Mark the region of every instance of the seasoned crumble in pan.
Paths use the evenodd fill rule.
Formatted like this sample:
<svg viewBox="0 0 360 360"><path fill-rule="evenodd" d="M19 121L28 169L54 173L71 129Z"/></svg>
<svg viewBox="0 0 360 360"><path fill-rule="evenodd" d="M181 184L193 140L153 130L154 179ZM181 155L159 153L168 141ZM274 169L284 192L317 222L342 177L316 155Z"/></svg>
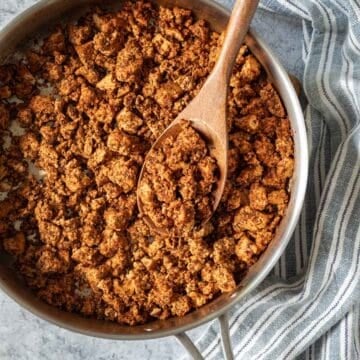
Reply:
<svg viewBox="0 0 360 360"><path fill-rule="evenodd" d="M150 230L138 214L135 191L140 168L152 143L198 92L214 65L221 43L221 36L211 30L205 21L196 19L190 11L178 8L170 9L156 6L146 1L125 2L121 10L112 13L96 10L79 19L77 23L57 28L37 50L30 50L19 62L0 66L0 190L3 195L0 205L0 249L14 255L16 268L36 295L51 305L84 315L131 325L183 315L207 303L222 293L232 291L250 266L254 264L272 239L289 201L288 183L293 173L294 162L292 133L287 115L277 92L269 81L263 68L245 45L238 56L231 81L228 103L229 153L229 176L220 206L210 222L182 237L160 235ZM48 84L56 90L49 94L39 91L44 84ZM44 173L43 177L35 176L34 166ZM21 131L13 132L15 122L21 126ZM10 101L15 97L21 101Z"/></svg>

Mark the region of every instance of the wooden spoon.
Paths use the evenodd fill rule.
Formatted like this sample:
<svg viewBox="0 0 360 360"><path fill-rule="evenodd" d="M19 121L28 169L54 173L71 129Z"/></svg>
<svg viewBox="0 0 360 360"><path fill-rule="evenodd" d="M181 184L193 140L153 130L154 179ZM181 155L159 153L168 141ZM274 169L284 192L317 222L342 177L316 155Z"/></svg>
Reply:
<svg viewBox="0 0 360 360"><path fill-rule="evenodd" d="M161 147L164 140L170 136L176 136L182 129L180 124L181 120L186 120L191 121L191 125L202 134L207 141L212 156L216 158L220 173L214 195L213 213L218 206L222 196L227 176L228 158L227 104L228 87L232 73L233 67L241 46L248 30L250 23L260 0L237 0L234 6L227 28L221 51L215 66L199 93L160 136L153 145L149 153L155 148ZM139 210L142 215L144 220L150 227L159 232L164 233L164 229L159 229L146 214L143 209L143 204L137 190L137 202ZM147 159L146 157L140 173L138 184L138 189L144 174L145 163ZM202 222L206 223L212 215Z"/></svg>

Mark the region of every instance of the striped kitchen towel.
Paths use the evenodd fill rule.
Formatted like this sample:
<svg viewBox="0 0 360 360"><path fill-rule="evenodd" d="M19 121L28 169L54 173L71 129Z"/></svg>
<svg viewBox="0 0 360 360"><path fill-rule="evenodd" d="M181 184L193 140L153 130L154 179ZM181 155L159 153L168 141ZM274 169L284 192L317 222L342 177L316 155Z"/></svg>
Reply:
<svg viewBox="0 0 360 360"><path fill-rule="evenodd" d="M305 204L298 226L286 251L273 273L232 311L229 322L235 358L248 360L317 359L360 359L360 206L360 125L360 0L262 0L261 7L269 11L300 18L303 23L303 59L305 66L303 85L309 103L305 113L310 155L310 174ZM218 327L214 322L197 343L206 359L222 359ZM231 1L221 1L231 6Z"/></svg>

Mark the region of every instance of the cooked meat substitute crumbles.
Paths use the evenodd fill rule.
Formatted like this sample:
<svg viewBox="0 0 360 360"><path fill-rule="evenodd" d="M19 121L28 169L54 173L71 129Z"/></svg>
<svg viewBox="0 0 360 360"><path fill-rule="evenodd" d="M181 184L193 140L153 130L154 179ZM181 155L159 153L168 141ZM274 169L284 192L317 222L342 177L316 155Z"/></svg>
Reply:
<svg viewBox="0 0 360 360"><path fill-rule="evenodd" d="M59 308L89 316L132 325L183 315L207 303L222 293L232 291L251 265L255 263L274 236L275 231L285 212L289 198L288 185L294 166L292 134L286 112L276 91L267 78L265 71L246 46L242 47L235 65L228 102L229 154L229 175L222 201L212 220L183 237L159 235L149 228L138 214L136 203L136 186L140 169L151 144L198 92L213 67L221 45L221 36L211 30L205 21L196 19L189 10L158 7L146 1L125 2L120 11L112 13L96 10L79 19L77 23L57 28L37 49L29 50L21 60L0 67L0 121L1 143L0 168L0 248L14 256L16 269L39 298ZM48 85L55 89L52 93L42 90Z"/></svg>
<svg viewBox="0 0 360 360"><path fill-rule="evenodd" d="M155 228L161 231L181 236L187 236L189 232L203 223L211 217L214 207L214 194L219 171L216 159L212 157L206 139L203 139L200 133L192 127L190 122L184 120L179 124L180 130L178 134L168 137L157 147L152 149L147 156L143 173L138 191L138 195L143 207L144 215L148 217Z"/></svg>

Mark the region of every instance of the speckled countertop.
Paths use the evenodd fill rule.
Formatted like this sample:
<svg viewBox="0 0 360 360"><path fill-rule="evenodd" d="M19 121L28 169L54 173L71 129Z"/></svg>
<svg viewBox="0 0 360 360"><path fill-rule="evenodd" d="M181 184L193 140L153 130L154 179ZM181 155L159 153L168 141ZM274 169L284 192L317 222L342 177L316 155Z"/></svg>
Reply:
<svg viewBox="0 0 360 360"><path fill-rule="evenodd" d="M12 300L0 292L0 360L54 360L63 359L68 360L135 359L153 359L160 360L181 358L185 352L175 339L171 338L135 342L113 341L91 338L66 331L37 318L30 313L22 309ZM253 22L253 26L272 48L274 52L278 55L288 71L299 77L303 71L303 66L301 56L301 23L297 23L292 19L282 17L263 11L259 10ZM26 8L37 2L37 0L0 0L0 30L19 13ZM202 332L204 328L200 328L190 333L191 338ZM232 0L217 0L227 6L231 6Z"/></svg>

